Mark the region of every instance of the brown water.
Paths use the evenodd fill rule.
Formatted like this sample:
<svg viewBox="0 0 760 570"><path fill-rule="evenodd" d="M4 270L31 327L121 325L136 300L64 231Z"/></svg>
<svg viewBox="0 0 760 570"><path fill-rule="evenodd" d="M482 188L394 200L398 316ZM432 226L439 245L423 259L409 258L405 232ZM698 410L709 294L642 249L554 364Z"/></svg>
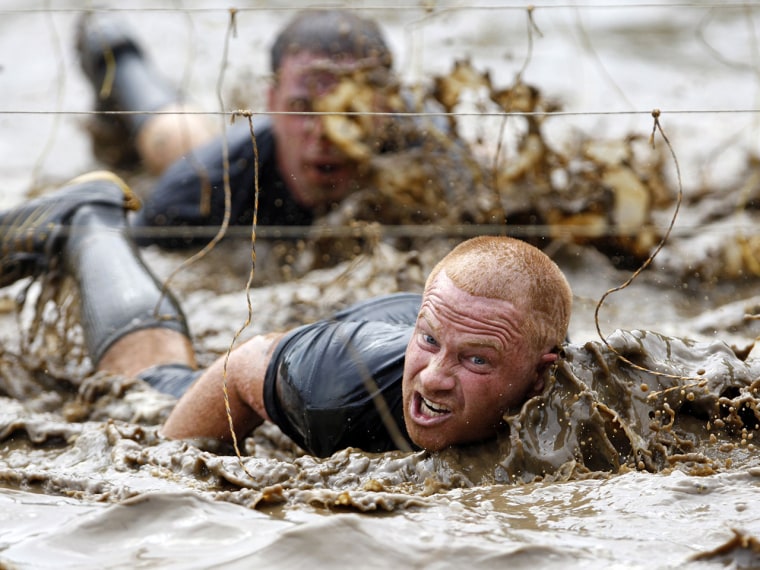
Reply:
<svg viewBox="0 0 760 570"><path fill-rule="evenodd" d="M17 324L12 301L24 284L2 291L0 404L0 568L244 568L257 564L279 567L398 567L742 568L759 567L760 501L756 397L759 361L750 348L759 331L757 281L753 275L753 211L736 211L754 196L753 172L746 166L757 145L757 121L754 113L674 113L678 110L753 109L757 95L755 31L757 15L740 8L709 11L707 7L592 7L535 9L532 55L523 76L566 110L584 112L641 111L633 114L583 114L551 118L542 125L546 140L560 148L578 128L596 140L634 133L646 139L652 129L651 108L663 109L661 120L677 155L687 199L672 241L633 286L608 298L600 312L600 327L612 346L635 364L669 375L654 375L622 362L599 340L593 319L596 303L606 290L625 281L631 272L615 268L594 245L555 245L551 250L571 281L576 296L570 346L544 394L506 418L510 429L495 443L436 454L368 454L348 449L322 461L302 454L269 425L245 442L244 470L235 456L206 442L167 442L157 437L157 427L173 402L130 380L87 376L87 363L78 352L76 324L49 310L43 331L68 331L69 343L47 333L33 336L36 357L17 355L32 318L28 307ZM92 97L76 67L71 46L76 3L56 3L57 12L44 11L45 3L9 1L0 11L0 150L4 157L1 205L18 203L29 188L51 185L98 166L82 128L85 116L54 111L89 111ZM384 24L408 82L449 71L455 59L466 55L498 85L509 85L523 65L529 44L525 10L479 8L433 14L398 8L372 11ZM364 258L287 283L256 287L250 294L256 317L242 336L316 319L348 303L380 293L419 288L438 247L413 255L380 245ZM157 64L178 82L183 80L204 109L218 110L215 89L228 15L224 9L181 12L171 3L166 11L126 13L156 52ZM246 317L244 286L249 256L244 243L227 245L175 280L204 362L223 352ZM238 38L232 41L224 97L257 108L270 33L288 14L262 3L238 14ZM460 118L461 130L488 151L502 122L495 118ZM187 256L146 251L148 262L164 277ZM673 203L654 212L652 227L661 234L673 209ZM675 168L668 157L663 175L675 189ZM150 184L145 174L125 173L138 188ZM634 172L655 172L648 154ZM696 338L698 345L661 335ZM209 8L204 2L187 3L183 8Z"/></svg>

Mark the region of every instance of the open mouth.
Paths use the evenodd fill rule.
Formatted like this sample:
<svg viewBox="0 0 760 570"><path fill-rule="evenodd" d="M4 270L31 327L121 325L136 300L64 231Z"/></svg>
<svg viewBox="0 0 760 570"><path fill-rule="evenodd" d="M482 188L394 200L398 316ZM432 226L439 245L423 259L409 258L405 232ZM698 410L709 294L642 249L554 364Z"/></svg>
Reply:
<svg viewBox="0 0 760 570"><path fill-rule="evenodd" d="M340 168L340 164L317 164L315 168L320 172L327 174L334 172Z"/></svg>
<svg viewBox="0 0 760 570"><path fill-rule="evenodd" d="M333 164L318 164L313 167L320 173L323 174L329 174L337 170L337 165Z"/></svg>
<svg viewBox="0 0 760 570"><path fill-rule="evenodd" d="M323 182L332 181L344 175L347 170L343 162L313 162L308 165L308 168L314 180Z"/></svg>
<svg viewBox="0 0 760 570"><path fill-rule="evenodd" d="M421 396L421 408L428 411L432 415L443 415L450 412L450 410L442 405L436 404L425 398Z"/></svg>
<svg viewBox="0 0 760 570"><path fill-rule="evenodd" d="M424 397L418 393L416 399L416 405L418 419L431 420L435 420L440 419L449 415L452 413L450 408L440 403L434 402Z"/></svg>

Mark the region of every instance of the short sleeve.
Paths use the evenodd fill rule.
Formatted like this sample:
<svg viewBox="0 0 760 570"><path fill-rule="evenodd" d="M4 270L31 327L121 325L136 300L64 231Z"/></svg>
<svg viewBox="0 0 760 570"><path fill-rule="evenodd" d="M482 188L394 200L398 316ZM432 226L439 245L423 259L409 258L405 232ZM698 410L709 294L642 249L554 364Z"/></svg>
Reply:
<svg viewBox="0 0 760 570"><path fill-rule="evenodd" d="M390 412L390 419L408 444L409 439L404 426L401 387L405 351L413 328L406 324L371 321L346 321L328 320L304 326L291 332L280 341L270 362L265 381L264 396L267 413L286 435L312 454L326 456L346 447L357 447L370 452L398 449L377 408L376 399L381 398Z"/></svg>

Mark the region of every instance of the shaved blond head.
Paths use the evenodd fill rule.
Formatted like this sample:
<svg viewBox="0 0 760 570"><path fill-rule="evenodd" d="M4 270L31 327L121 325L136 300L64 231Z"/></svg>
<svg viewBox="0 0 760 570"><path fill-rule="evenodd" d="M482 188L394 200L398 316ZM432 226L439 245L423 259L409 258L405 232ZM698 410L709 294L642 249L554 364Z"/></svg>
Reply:
<svg viewBox="0 0 760 570"><path fill-rule="evenodd" d="M569 284L559 267L544 253L523 241L507 237L492 237L484 236L468 240L458 245L435 266L426 283L425 291L442 271L460 289L474 296L504 300L510 302L526 315L523 332L531 347L537 350L548 350L560 345L566 339L572 305L572 294Z"/></svg>

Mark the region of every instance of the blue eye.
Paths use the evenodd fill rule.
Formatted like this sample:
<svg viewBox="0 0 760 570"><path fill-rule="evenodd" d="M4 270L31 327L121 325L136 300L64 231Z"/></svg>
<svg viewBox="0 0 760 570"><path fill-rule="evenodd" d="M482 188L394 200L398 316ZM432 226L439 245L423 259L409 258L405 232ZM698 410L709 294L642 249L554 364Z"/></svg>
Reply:
<svg viewBox="0 0 760 570"><path fill-rule="evenodd" d="M433 345L437 345L437 343L434 337L428 334L424 333L422 333L422 338L425 343Z"/></svg>
<svg viewBox="0 0 760 570"><path fill-rule="evenodd" d="M479 356L474 356L470 358L470 359L472 363L481 366L481 365L485 365L489 362L484 358Z"/></svg>

